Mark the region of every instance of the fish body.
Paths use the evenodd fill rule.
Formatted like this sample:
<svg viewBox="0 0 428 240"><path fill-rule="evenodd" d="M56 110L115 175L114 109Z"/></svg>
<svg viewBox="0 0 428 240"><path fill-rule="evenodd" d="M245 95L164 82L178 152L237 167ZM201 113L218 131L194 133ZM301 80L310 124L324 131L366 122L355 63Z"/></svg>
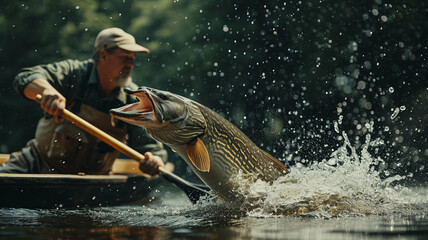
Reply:
<svg viewBox="0 0 428 240"><path fill-rule="evenodd" d="M145 87L141 87L137 90L125 90L129 94L135 96L141 101L123 107L110 110L111 115L126 122L143 127L155 139L167 145L184 159L199 178L212 189L217 196L227 201L235 199L236 195L233 190L238 186L239 182L234 178L239 172L255 178L270 182L289 172L282 163L258 147L239 129L216 112L194 101L172 93Z"/></svg>

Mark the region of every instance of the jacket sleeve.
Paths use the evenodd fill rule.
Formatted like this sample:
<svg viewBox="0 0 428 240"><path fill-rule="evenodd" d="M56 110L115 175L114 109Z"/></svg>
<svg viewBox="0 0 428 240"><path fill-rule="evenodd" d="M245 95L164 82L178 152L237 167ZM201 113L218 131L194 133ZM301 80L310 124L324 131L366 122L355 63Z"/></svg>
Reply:
<svg viewBox="0 0 428 240"><path fill-rule="evenodd" d="M130 147L143 154L146 152L151 152L155 155L159 156L164 161L162 162L166 162L168 157L167 152L162 143L151 138L144 128L139 127L131 125L128 125L128 144Z"/></svg>
<svg viewBox="0 0 428 240"><path fill-rule="evenodd" d="M37 79L43 79L47 80L50 84L62 94L64 95L68 94L67 89L75 85L77 80L81 77L80 66L80 62L73 60L66 60L64 61L42 65L36 65L38 66L24 68L18 73L13 82L13 85L16 91L24 97L23 90L28 84Z"/></svg>

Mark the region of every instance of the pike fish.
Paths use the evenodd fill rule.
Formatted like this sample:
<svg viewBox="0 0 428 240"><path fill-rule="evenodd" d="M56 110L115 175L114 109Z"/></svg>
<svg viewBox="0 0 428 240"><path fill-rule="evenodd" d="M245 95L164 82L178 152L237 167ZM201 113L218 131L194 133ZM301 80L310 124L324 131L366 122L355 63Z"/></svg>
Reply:
<svg viewBox="0 0 428 240"><path fill-rule="evenodd" d="M239 129L220 115L206 107L190 99L168 92L146 87L141 87L136 90L124 89L127 94L138 98L139 102L110 110L111 115L128 123L142 127L155 139L171 147L174 152L178 153L202 181L209 186L218 197L226 201L231 201L237 197L233 190L238 186L239 182L235 177L240 173L247 174L253 178L271 182L289 172L282 163L258 147Z"/></svg>

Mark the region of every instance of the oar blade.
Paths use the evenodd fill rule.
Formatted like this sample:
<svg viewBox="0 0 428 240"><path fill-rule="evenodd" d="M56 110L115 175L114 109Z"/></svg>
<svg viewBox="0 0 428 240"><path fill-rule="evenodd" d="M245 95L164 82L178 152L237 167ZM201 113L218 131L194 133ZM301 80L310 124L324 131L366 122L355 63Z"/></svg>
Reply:
<svg viewBox="0 0 428 240"><path fill-rule="evenodd" d="M192 183L180 178L177 176L173 174L167 173L168 174L163 173L162 175L164 179L165 179L172 183L178 187L185 192L191 202L195 204L198 201L203 197L206 196L210 196L214 197L214 196L211 192L210 188L204 185Z"/></svg>

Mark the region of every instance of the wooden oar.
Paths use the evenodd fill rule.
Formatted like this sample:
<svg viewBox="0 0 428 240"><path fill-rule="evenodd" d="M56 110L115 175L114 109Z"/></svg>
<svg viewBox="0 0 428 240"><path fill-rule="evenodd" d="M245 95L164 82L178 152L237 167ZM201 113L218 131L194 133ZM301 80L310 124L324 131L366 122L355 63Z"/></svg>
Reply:
<svg viewBox="0 0 428 240"><path fill-rule="evenodd" d="M143 155L130 147L101 130L68 110L65 108L61 116L66 120L77 126L92 135L98 138L125 155L138 162L145 159L144 155ZM209 187L202 185L192 183L185 180L167 170L162 167L159 167L159 171L164 178L174 184L180 188L186 193L190 200L194 203L199 200L201 196L211 195ZM42 96L38 94L35 100L36 102L41 103Z"/></svg>

